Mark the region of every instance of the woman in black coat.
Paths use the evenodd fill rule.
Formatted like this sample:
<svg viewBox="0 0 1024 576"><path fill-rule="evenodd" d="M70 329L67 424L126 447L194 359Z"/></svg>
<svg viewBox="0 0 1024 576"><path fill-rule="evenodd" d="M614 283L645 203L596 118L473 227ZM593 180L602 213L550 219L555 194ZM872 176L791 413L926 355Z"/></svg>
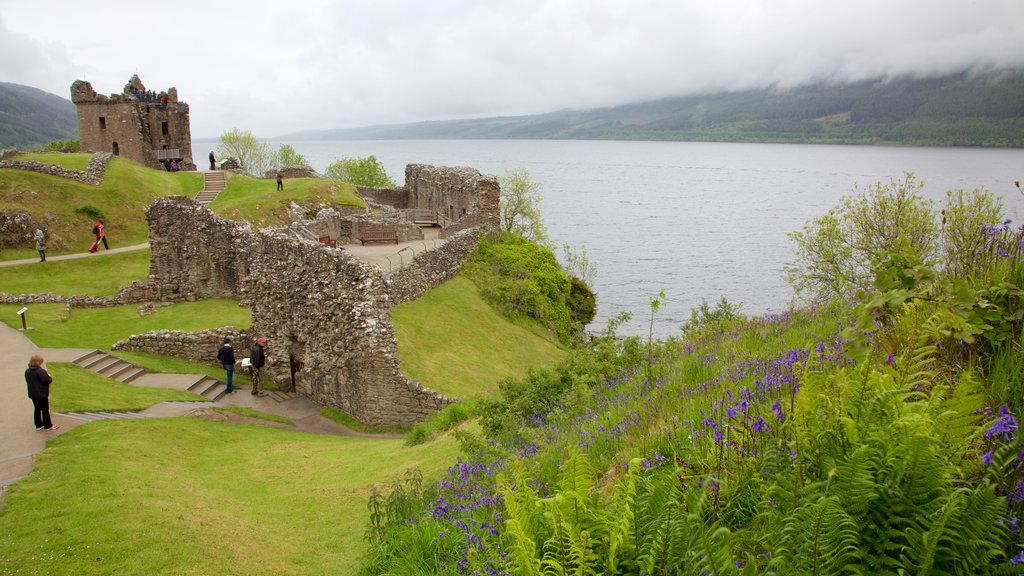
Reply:
<svg viewBox="0 0 1024 576"><path fill-rule="evenodd" d="M49 387L53 379L42 366L44 359L38 355L33 355L30 359L28 368L25 373L28 395L34 405L34 422L37 430L52 430L58 427L52 423L49 411Z"/></svg>

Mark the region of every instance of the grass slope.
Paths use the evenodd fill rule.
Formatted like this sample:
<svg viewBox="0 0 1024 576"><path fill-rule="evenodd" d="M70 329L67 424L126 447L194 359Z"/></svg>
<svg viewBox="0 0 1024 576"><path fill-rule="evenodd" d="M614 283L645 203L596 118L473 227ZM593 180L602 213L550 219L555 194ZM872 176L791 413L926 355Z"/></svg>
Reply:
<svg viewBox="0 0 1024 576"><path fill-rule="evenodd" d="M285 190L276 191L276 181L272 179L258 179L236 174L228 173L228 186L210 205L210 209L221 216L235 220L248 220L259 226L268 226L290 221L287 211L293 202L307 207L314 212L324 204L363 206L366 204L351 185L323 179L311 178L286 179L284 183Z"/></svg>
<svg viewBox="0 0 1024 576"><path fill-rule="evenodd" d="M493 310L480 296L475 285L469 279L459 276L432 290L420 299L396 306L392 314L399 346L398 351L403 371L406 375L443 394L462 398L495 392L498 381L507 376L522 376L531 368L552 367L565 353L557 344L536 334L529 328L513 324Z"/></svg>
<svg viewBox="0 0 1024 576"><path fill-rule="evenodd" d="M95 296L115 295L119 289L135 280L144 280L148 276L150 261L150 250L141 250L111 254L101 251L91 257L71 260L49 260L44 264L37 263L0 268L0 292L12 294L27 294L47 292L65 296L84 294Z"/></svg>
<svg viewBox="0 0 1024 576"><path fill-rule="evenodd" d="M251 319L249 310L238 306L237 301L209 299L175 304L157 309L153 315L139 316L136 306L130 305L106 308L68 309L63 304L39 304L30 306L26 315L29 326L34 329L25 333L39 347L96 348L110 350L110 345L131 335L158 329L193 331L219 326L233 326L244 329L248 327ZM20 319L16 313L21 305L0 305L0 317L12 327L20 328Z"/></svg>
<svg viewBox="0 0 1024 576"><path fill-rule="evenodd" d="M391 482L406 468L420 467L426 477L436 477L456 455L456 443L448 437L416 448L404 448L401 441L307 435L273 428L180 418L93 422L56 437L38 460L33 475L13 485L0 518L0 573L62 575L101 574L223 575L352 574L364 548L362 537L367 520L366 502L373 486Z"/></svg>
<svg viewBox="0 0 1024 576"><path fill-rule="evenodd" d="M46 368L55 381L51 386L51 410L58 412L124 411L139 411L164 401L205 401L205 398L184 390L138 387L116 381L71 364L61 363L47 363Z"/></svg>
<svg viewBox="0 0 1024 576"><path fill-rule="evenodd" d="M0 169L0 203L7 214L23 212L31 215L34 221L41 223L49 238L48 255L84 251L94 238L91 231L94 220L91 215L95 210L106 219L108 241L112 247L142 243L148 240L148 228L145 218L145 210L158 196L179 195L194 197L203 186L201 175L194 172L169 173L148 168L122 158L113 158L110 162L102 185L97 187L62 178L14 169ZM3 245L17 247L3 250L0 257L7 260L37 256L32 243L27 239L6 239ZM54 155L33 155L33 157L54 156L52 163L76 162L75 158L88 158L88 154Z"/></svg>

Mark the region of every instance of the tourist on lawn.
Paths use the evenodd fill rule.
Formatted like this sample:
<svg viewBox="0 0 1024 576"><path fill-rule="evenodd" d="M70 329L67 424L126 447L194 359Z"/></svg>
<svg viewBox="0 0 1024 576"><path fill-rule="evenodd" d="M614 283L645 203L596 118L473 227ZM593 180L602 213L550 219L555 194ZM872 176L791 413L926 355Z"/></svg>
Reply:
<svg viewBox="0 0 1024 576"><path fill-rule="evenodd" d="M225 337L222 345L218 352L217 357L223 367L226 371L226 383L227 381L226 393L231 394L234 392L233 387L233 376L235 360L234 352L230 342L230 338Z"/></svg>
<svg viewBox="0 0 1024 576"><path fill-rule="evenodd" d="M89 252L96 252L101 241L105 249L109 250L109 246L106 239L105 232L105 223L103 219L99 219L94 226L92 230L96 237L95 242L90 247Z"/></svg>
<svg viewBox="0 0 1024 576"><path fill-rule="evenodd" d="M35 246L40 258L40 262L45 262L46 259L45 252L46 241L45 234L40 228L37 228L34 234Z"/></svg>
<svg viewBox="0 0 1024 576"><path fill-rule="evenodd" d="M276 177L277 189L279 191L283 190L283 178L282 174L279 169L276 173Z"/></svg>
<svg viewBox="0 0 1024 576"><path fill-rule="evenodd" d="M267 394L260 389L262 382L261 368L265 365L266 358L264 347L266 343L265 337L258 337L250 352L250 375L252 387L251 395L263 396Z"/></svg>
<svg viewBox="0 0 1024 576"><path fill-rule="evenodd" d="M49 410L49 387L53 379L42 366L44 359L38 355L34 355L30 358L28 367L25 372L28 396L32 400L34 407L34 423L37 430L52 430L59 427L52 422Z"/></svg>

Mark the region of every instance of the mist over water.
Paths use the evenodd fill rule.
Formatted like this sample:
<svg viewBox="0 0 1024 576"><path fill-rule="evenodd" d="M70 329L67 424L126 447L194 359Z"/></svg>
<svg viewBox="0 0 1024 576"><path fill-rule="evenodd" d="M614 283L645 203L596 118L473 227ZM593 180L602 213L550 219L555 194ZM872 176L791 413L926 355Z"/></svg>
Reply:
<svg viewBox="0 0 1024 576"><path fill-rule="evenodd" d="M1024 222L1024 197L1012 183L1024 177L1024 150L715 143L526 140L446 141L346 141L289 143L320 172L340 157L375 155L393 179L402 184L407 163L473 167L485 174L501 175L510 169L527 168L532 180L542 184L542 213L552 242L585 249L589 259L597 265L598 315L589 330L603 330L608 318L624 310L634 316L618 333L646 335L650 318L650 299L664 289L667 300L653 321L656 338L676 334L702 298L713 304L723 295L751 315L787 309L793 295L781 272L794 254L787 234L801 229L808 220L824 214L843 197L880 180L899 179L908 170L925 182L924 195L940 202L948 189L984 187L1003 199L1005 214L1016 223Z"/></svg>

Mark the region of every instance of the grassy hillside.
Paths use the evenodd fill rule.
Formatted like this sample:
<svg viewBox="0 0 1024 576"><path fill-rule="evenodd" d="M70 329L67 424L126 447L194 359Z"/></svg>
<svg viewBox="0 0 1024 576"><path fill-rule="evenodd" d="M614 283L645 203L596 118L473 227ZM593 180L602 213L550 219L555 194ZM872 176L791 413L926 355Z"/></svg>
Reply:
<svg viewBox="0 0 1024 576"><path fill-rule="evenodd" d="M943 77L877 79L848 84L818 84L785 89L767 89L738 92L697 94L591 110L566 110L540 115L429 122L338 130L326 130L290 135L289 139L549 139L602 139L870 144L881 143L951 146L1024 147L1024 70L991 75L973 75L967 72Z"/></svg>
<svg viewBox="0 0 1024 576"><path fill-rule="evenodd" d="M279 225L290 222L287 210L294 203L307 207L312 217L320 207L327 205L339 205L366 206L352 185L321 179L311 178L285 179L285 189L277 192L275 179L259 179L237 174L228 173L228 187L210 205L210 209L221 216L235 220L247 220L259 226Z"/></svg>
<svg viewBox="0 0 1024 576"><path fill-rule="evenodd" d="M450 436L420 447L405 448L401 441L310 435L256 426L179 418L126 421L100 421L81 426L52 440L30 476L12 486L0 515L0 574L84 575L89 574L182 574L255 575L353 574L366 546L361 538L368 520L367 501L374 487L390 485L408 468L419 468L428 479L436 478L454 459L458 449Z"/></svg>
<svg viewBox="0 0 1024 576"><path fill-rule="evenodd" d="M74 104L69 100L32 87L0 81L0 148L17 148L21 150L28 150L40 147L54 140L78 139L77 113Z"/></svg>
<svg viewBox="0 0 1024 576"><path fill-rule="evenodd" d="M462 398L495 393L500 380L506 377L523 377L529 369L550 368L564 356L564 351L547 337L539 335L542 329L538 326L522 326L511 323L483 301L475 285L465 277L459 276L430 291L420 299L396 306L392 314L399 346L398 352L403 372L409 377L443 394Z"/></svg>
<svg viewBox="0 0 1024 576"><path fill-rule="evenodd" d="M102 185L97 187L62 178L14 169L0 169L0 205L4 214L26 213L48 233L48 254L85 251L94 238L91 229L97 214L105 218L108 241L113 247L142 243L148 239L148 232L144 211L156 197L167 195L194 196L203 187L200 174L187 172L170 173L151 169L122 158L113 158L110 162ZM1 259L29 258L36 255L30 238L9 238L0 238ZM34 154L27 158L77 168L88 160L89 154Z"/></svg>

